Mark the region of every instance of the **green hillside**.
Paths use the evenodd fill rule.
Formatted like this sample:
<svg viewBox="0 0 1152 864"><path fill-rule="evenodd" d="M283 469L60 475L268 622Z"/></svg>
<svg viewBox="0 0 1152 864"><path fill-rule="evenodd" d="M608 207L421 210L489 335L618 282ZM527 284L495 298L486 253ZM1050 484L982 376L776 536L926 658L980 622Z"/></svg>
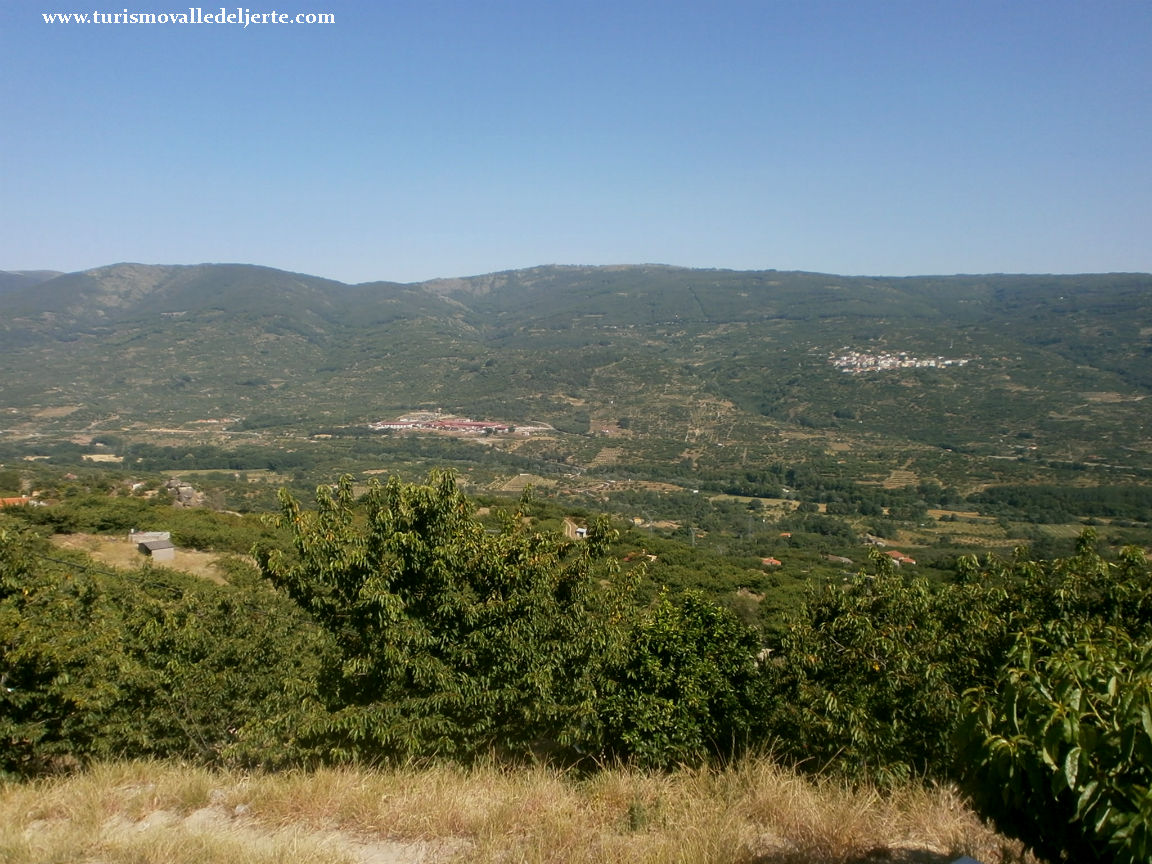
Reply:
<svg viewBox="0 0 1152 864"><path fill-rule="evenodd" d="M252 452L274 453L280 470L361 470L446 464L486 471L494 488L523 472L555 477L574 489L637 481L771 498L789 485L787 469L804 466L793 493L866 517L869 498L900 493L922 508L1010 484L1145 490L1152 467L1148 399L1152 389L1152 275L880 277L768 271L693 270L654 265L603 267L553 266L417 284L378 282L355 285L248 265L152 266L121 264L8 287L0 293L1 458L45 456L58 461L105 453L142 466L162 457L174 468L267 468ZM534 434L474 436L370 431L367 424L420 412L536 427Z"/></svg>

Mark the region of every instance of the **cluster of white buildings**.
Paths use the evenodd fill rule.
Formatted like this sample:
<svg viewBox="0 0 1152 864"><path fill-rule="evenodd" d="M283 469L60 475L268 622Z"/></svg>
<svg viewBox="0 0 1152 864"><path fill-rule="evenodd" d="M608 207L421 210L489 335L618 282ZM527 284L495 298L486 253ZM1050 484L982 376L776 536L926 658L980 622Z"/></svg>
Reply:
<svg viewBox="0 0 1152 864"><path fill-rule="evenodd" d="M451 418L404 417L394 420L383 420L368 424L373 431L396 430L400 431L421 430L470 434L480 434L513 433L528 434L535 432L545 431L545 427L537 426L515 425L500 421L474 421L469 419Z"/></svg>
<svg viewBox="0 0 1152 864"><path fill-rule="evenodd" d="M845 348L839 354L834 353L830 359L832 365L845 372L855 374L905 368L935 368L957 366L964 366L970 361L966 358L946 358L941 356L926 358L917 357L906 352L885 352L877 354L857 351Z"/></svg>
<svg viewBox="0 0 1152 864"><path fill-rule="evenodd" d="M453 420L412 420L403 418L396 420L379 421L369 424L369 428L377 431L386 430L405 430L418 429L461 432L508 432L514 429L509 424L489 421Z"/></svg>

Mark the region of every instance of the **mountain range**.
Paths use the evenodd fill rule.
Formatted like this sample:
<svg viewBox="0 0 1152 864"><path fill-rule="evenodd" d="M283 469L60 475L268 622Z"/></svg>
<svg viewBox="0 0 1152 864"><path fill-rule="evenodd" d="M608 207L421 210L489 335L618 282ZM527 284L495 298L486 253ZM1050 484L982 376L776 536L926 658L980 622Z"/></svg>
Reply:
<svg viewBox="0 0 1152 864"><path fill-rule="evenodd" d="M995 459L1096 464L1138 474L1152 469L1152 275L1134 274L851 277L806 272L701 270L661 266L551 266L411 284L382 281L354 285L260 266L224 264L181 266L117 264L76 273L41 271L0 272L0 441L14 442L214 423L221 429L283 429L308 434L320 429L356 427L416 410L554 426L558 435L615 437L624 449L646 442L668 458L712 447L738 447L766 457L788 447L818 448L827 453L879 453L902 446Z"/></svg>

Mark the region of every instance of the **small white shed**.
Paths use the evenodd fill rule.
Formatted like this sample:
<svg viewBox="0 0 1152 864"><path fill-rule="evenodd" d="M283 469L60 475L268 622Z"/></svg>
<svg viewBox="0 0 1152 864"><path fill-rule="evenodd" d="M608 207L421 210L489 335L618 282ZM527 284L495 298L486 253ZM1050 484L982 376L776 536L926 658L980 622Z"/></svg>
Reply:
<svg viewBox="0 0 1152 864"><path fill-rule="evenodd" d="M133 531L130 535L130 541L136 543L138 550L143 554L149 556L156 561L174 561L175 547L171 540L170 532L139 532Z"/></svg>

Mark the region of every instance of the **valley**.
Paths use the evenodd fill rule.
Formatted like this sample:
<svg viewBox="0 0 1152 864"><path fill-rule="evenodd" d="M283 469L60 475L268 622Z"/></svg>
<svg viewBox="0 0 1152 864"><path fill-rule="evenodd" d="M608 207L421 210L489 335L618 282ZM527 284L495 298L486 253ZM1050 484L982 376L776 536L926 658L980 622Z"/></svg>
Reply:
<svg viewBox="0 0 1152 864"><path fill-rule="evenodd" d="M530 492L562 514L610 513L621 522L627 553L670 543L689 552L659 556L652 583L703 587L739 606L740 590L793 596L814 578L835 579L867 558L865 537L880 537L943 579L959 555L1009 555L1021 545L1055 555L1087 524L1098 526L1105 545L1152 544L1152 435L1147 400L1152 391L1152 277L1140 274L870 278L770 271L742 272L661 267L547 267L409 285L387 282L352 285L267 268L235 265L152 266L121 264L76 274L42 273L0 293L0 462L19 471L116 472L126 481L152 476L187 478L204 488L212 505L240 513L269 511L281 486L303 495L345 473L361 485L384 474L416 479L434 468L452 468L471 495L505 497Z"/></svg>

